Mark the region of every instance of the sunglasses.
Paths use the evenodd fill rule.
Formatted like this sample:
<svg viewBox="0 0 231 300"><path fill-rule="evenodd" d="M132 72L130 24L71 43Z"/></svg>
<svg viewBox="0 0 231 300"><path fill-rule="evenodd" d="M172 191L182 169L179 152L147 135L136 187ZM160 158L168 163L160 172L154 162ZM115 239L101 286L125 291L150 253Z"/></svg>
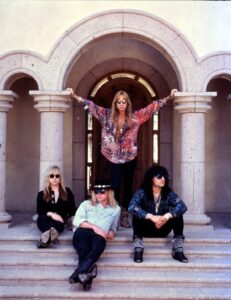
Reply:
<svg viewBox="0 0 231 300"><path fill-rule="evenodd" d="M161 179L163 176L165 180L165 176L161 174L157 174L157 175L154 176L158 179Z"/></svg>
<svg viewBox="0 0 231 300"><path fill-rule="evenodd" d="M104 189L96 189L98 190L94 190L95 194L105 194L106 192L106 190Z"/></svg>
<svg viewBox="0 0 231 300"><path fill-rule="evenodd" d="M60 178L60 174L50 174L49 177L51 178L55 178L53 177L57 178Z"/></svg>
<svg viewBox="0 0 231 300"><path fill-rule="evenodd" d="M117 101L117 104L127 104L127 101L125 100L121 100Z"/></svg>

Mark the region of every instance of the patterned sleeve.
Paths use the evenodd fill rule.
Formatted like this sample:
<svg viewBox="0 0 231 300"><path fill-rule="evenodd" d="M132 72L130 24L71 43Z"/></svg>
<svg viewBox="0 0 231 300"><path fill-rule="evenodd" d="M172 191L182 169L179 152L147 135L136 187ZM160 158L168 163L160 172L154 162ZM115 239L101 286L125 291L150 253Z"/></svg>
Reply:
<svg viewBox="0 0 231 300"><path fill-rule="evenodd" d="M107 109L103 107L96 105L93 101L86 99L84 99L85 109L88 109L92 115L96 118L102 123L106 115L109 110L110 109Z"/></svg>
<svg viewBox="0 0 231 300"><path fill-rule="evenodd" d="M160 106L159 104L161 100L156 100L158 101L153 101L152 103L145 107L141 109L134 112L134 114L138 121L140 125L147 121L149 119L159 110Z"/></svg>
<svg viewBox="0 0 231 300"><path fill-rule="evenodd" d="M144 202L144 190L138 190L133 196L130 202L128 209L129 212L133 214L137 217L141 218L145 218L148 212L142 209L142 205Z"/></svg>
<svg viewBox="0 0 231 300"><path fill-rule="evenodd" d="M187 210L187 207L183 201L178 197L176 193L172 192L168 194L168 202L170 207L169 208L169 212L174 216L172 217L177 217L184 214Z"/></svg>

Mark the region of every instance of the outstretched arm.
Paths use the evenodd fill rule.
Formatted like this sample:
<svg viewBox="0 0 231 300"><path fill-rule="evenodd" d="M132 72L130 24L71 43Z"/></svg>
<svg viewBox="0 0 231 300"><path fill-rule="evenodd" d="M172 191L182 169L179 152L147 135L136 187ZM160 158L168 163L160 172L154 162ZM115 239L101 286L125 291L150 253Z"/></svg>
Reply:
<svg viewBox="0 0 231 300"><path fill-rule="evenodd" d="M85 110L89 110L89 112L101 122L103 122L103 120L106 114L107 109L103 107L99 106L92 101L84 98L75 94L72 88L67 88L66 91L70 92L70 97L75 100L77 100L80 104L80 102L85 104L84 108Z"/></svg>
<svg viewBox="0 0 231 300"><path fill-rule="evenodd" d="M148 120L150 118L161 108L165 105L166 105L167 101L175 99L174 98L174 93L177 92L177 89L172 89L169 95L169 96L166 97L162 99L156 100L155 99L152 103L145 107L136 111L135 111L134 115L135 114L140 124L142 124Z"/></svg>
<svg viewBox="0 0 231 300"><path fill-rule="evenodd" d="M174 98L174 94L179 91L176 89L172 89L169 96L166 97L161 100L159 101L161 101L163 105L167 103L167 101L175 99Z"/></svg>
<svg viewBox="0 0 231 300"><path fill-rule="evenodd" d="M80 96L75 94L72 88L67 88L66 91L70 92L70 97L73 99L78 101L79 102L83 102L83 97Z"/></svg>

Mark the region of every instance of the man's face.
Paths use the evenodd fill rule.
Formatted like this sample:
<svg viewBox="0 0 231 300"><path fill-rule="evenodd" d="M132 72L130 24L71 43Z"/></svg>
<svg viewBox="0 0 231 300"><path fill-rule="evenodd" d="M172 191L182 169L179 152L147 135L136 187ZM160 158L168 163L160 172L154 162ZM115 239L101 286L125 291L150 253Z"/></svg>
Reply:
<svg viewBox="0 0 231 300"><path fill-rule="evenodd" d="M102 189L99 189L95 190L95 193L97 201L101 203L102 202L107 202L108 198L108 190Z"/></svg>
<svg viewBox="0 0 231 300"><path fill-rule="evenodd" d="M120 111L125 111L127 107L127 100L125 99L124 98L122 95L120 95L117 100L116 103L117 109Z"/></svg>
<svg viewBox="0 0 231 300"><path fill-rule="evenodd" d="M163 175L161 175L157 174L157 175L153 177L152 182L154 187L156 187L163 188L165 185L165 179Z"/></svg>

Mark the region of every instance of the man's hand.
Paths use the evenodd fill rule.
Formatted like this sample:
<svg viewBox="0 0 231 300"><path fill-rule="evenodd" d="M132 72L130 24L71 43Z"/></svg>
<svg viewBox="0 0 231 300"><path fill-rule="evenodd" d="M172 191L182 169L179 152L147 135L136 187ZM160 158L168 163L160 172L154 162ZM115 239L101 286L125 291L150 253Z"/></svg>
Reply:
<svg viewBox="0 0 231 300"><path fill-rule="evenodd" d="M167 219L163 216L159 216L153 215L152 216L150 219L155 225L157 229L160 229L163 225L167 223Z"/></svg>
<svg viewBox="0 0 231 300"><path fill-rule="evenodd" d="M110 241L114 240L115 236L114 230L113 232L111 229L108 233L107 238L108 241Z"/></svg>
<svg viewBox="0 0 231 300"><path fill-rule="evenodd" d="M107 233L99 227L95 225L92 227L92 228L95 233L101 236L106 239L107 239Z"/></svg>
<svg viewBox="0 0 231 300"><path fill-rule="evenodd" d="M70 97L73 99L77 100L79 102L83 102L83 98L82 97L75 94L72 88L67 88L66 91L70 92Z"/></svg>
<svg viewBox="0 0 231 300"><path fill-rule="evenodd" d="M179 91L176 89L172 89L170 93L170 95L173 99L174 98L174 94Z"/></svg>
<svg viewBox="0 0 231 300"><path fill-rule="evenodd" d="M67 88L66 91L69 92L71 97L73 97L75 94L72 88Z"/></svg>

